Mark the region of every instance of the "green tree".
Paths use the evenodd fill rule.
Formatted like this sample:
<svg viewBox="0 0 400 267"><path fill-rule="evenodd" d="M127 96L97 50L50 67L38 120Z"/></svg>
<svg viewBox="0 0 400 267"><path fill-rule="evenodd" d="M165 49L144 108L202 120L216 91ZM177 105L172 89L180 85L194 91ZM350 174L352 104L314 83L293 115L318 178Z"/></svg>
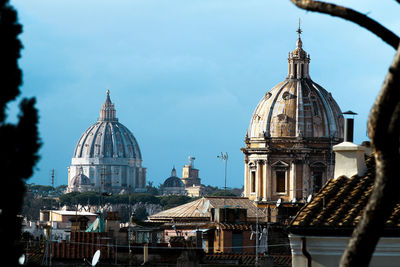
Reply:
<svg viewBox="0 0 400 267"><path fill-rule="evenodd" d="M188 196L176 195L167 195L169 196L164 196L160 197L160 203L162 206L164 210L172 208L180 205L185 204L189 202L194 200L195 199Z"/></svg>
<svg viewBox="0 0 400 267"><path fill-rule="evenodd" d="M146 192L150 194L155 196L158 195L159 195L159 189L157 187L153 186L153 182L149 181L148 180L148 184L146 186Z"/></svg>
<svg viewBox="0 0 400 267"><path fill-rule="evenodd" d="M8 259L9 263L8 266L13 266L18 264L18 259L22 253L22 247L18 246L16 240L19 239L21 228L21 223L20 219L17 215L21 212L25 188L24 183L33 173L33 169L39 158L38 152L40 144L37 125L38 121L38 115L35 106L35 98L21 100L19 107L20 111L18 117L18 121L14 124L6 123L6 109L9 102L15 100L20 93L19 87L22 82L22 72L18 65L18 61L22 47L21 43L17 36L22 32L22 27L17 21L17 13L14 8L10 5L8 0L0 0L0 34L1 38L0 47L0 56L1 60L0 67L1 86L0 109L0 140L6 140L2 145L2 152L0 156L0 167L2 171L2 188L8 190L0 195L0 233L2 233L2 246L1 255L3 259Z"/></svg>
<svg viewBox="0 0 400 267"><path fill-rule="evenodd" d="M147 219L148 214L146 209L145 206L140 206L135 210L134 219L135 220L142 221Z"/></svg>

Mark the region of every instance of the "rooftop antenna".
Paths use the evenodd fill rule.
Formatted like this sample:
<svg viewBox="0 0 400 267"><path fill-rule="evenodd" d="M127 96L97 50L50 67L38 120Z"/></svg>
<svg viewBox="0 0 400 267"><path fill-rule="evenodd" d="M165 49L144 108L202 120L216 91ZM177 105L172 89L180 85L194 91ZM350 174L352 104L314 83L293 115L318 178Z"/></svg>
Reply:
<svg viewBox="0 0 400 267"><path fill-rule="evenodd" d="M225 162L225 166L224 181L224 186L225 194L226 196L226 192L227 186L226 188L227 174L227 168L228 154L226 151L225 154L221 152L221 154L216 157L218 158Z"/></svg>
<svg viewBox="0 0 400 267"><path fill-rule="evenodd" d="M54 188L55 182L55 172L54 167L51 171L50 180L50 182L53 188Z"/></svg>
<svg viewBox="0 0 400 267"><path fill-rule="evenodd" d="M55 190L54 191L55 187L54 188L55 184L55 171L53 168L50 173L50 181L52 188L52 192L53 190L52 196L54 196ZM50 198L50 208L53 209L53 198Z"/></svg>
<svg viewBox="0 0 400 267"><path fill-rule="evenodd" d="M221 154L216 157L219 158L225 162L224 182L224 214L224 221L226 222L227 219L226 208L227 187L226 188L227 172L227 168L228 154L226 151L224 155L221 151Z"/></svg>

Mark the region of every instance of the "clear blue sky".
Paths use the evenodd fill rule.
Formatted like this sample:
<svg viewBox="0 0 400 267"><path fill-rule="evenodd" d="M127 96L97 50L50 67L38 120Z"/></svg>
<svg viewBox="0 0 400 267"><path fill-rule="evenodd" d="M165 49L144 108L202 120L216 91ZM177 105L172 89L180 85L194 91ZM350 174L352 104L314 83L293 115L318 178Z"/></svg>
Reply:
<svg viewBox="0 0 400 267"><path fill-rule="evenodd" d="M379 90L394 53L393 49L365 30L348 22L325 15L302 11L291 4L289 0L139 0L110 1L88 0L13 0L25 32L21 36L24 47L20 64L24 75L23 96L36 96L40 113L40 132L43 143L41 158L33 177L28 181L39 184L49 184L50 170L55 169L56 185L67 184L67 171L76 143L83 132L96 121L109 86L119 121L132 131L139 143L143 157L143 165L148 168L147 179L157 185L169 176L172 166L176 166L179 175L189 155L196 156L195 163L204 184L223 186L224 165L216 156L221 152L228 152L228 187L241 187L243 183L243 155L240 151L253 110L266 92L287 76L287 53L295 48L298 19L302 19L303 47L311 56L310 72L312 79L331 92L343 111L351 109L359 114L356 121L356 143L366 140L366 121L371 106ZM394 1L359 1L336 1L365 13L400 34L400 6ZM10 121L16 114L16 103L10 105Z"/></svg>

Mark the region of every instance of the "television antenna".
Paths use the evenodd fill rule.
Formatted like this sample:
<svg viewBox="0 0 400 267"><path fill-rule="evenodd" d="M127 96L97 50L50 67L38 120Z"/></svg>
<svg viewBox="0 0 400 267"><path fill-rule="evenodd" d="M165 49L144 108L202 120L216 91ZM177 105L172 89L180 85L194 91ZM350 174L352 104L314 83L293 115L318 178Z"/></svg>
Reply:
<svg viewBox="0 0 400 267"><path fill-rule="evenodd" d="M228 154L226 151L225 154L221 152L221 154L216 157L218 158L225 162L225 166L224 179L224 187L225 193L226 195L226 191L227 187L226 185L227 179L227 168Z"/></svg>

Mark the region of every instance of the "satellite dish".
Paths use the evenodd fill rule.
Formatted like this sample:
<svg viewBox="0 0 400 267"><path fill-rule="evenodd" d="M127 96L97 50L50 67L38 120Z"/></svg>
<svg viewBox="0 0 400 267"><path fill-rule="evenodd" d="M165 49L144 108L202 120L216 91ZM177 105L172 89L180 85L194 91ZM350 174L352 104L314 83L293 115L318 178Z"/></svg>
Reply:
<svg viewBox="0 0 400 267"><path fill-rule="evenodd" d="M94 266L96 266L97 262L98 263L100 256L100 250L97 250L94 255L92 261L91 265Z"/></svg>
<svg viewBox="0 0 400 267"><path fill-rule="evenodd" d="M307 201L308 204L312 199L312 194L310 194L307 198L306 202Z"/></svg>
<svg viewBox="0 0 400 267"><path fill-rule="evenodd" d="M279 200L278 198L278 201L276 203L276 207L279 207L281 205L282 201L281 197Z"/></svg>
<svg viewBox="0 0 400 267"><path fill-rule="evenodd" d="M25 261L25 254L22 254L19 259L18 261L20 265L24 265Z"/></svg>

